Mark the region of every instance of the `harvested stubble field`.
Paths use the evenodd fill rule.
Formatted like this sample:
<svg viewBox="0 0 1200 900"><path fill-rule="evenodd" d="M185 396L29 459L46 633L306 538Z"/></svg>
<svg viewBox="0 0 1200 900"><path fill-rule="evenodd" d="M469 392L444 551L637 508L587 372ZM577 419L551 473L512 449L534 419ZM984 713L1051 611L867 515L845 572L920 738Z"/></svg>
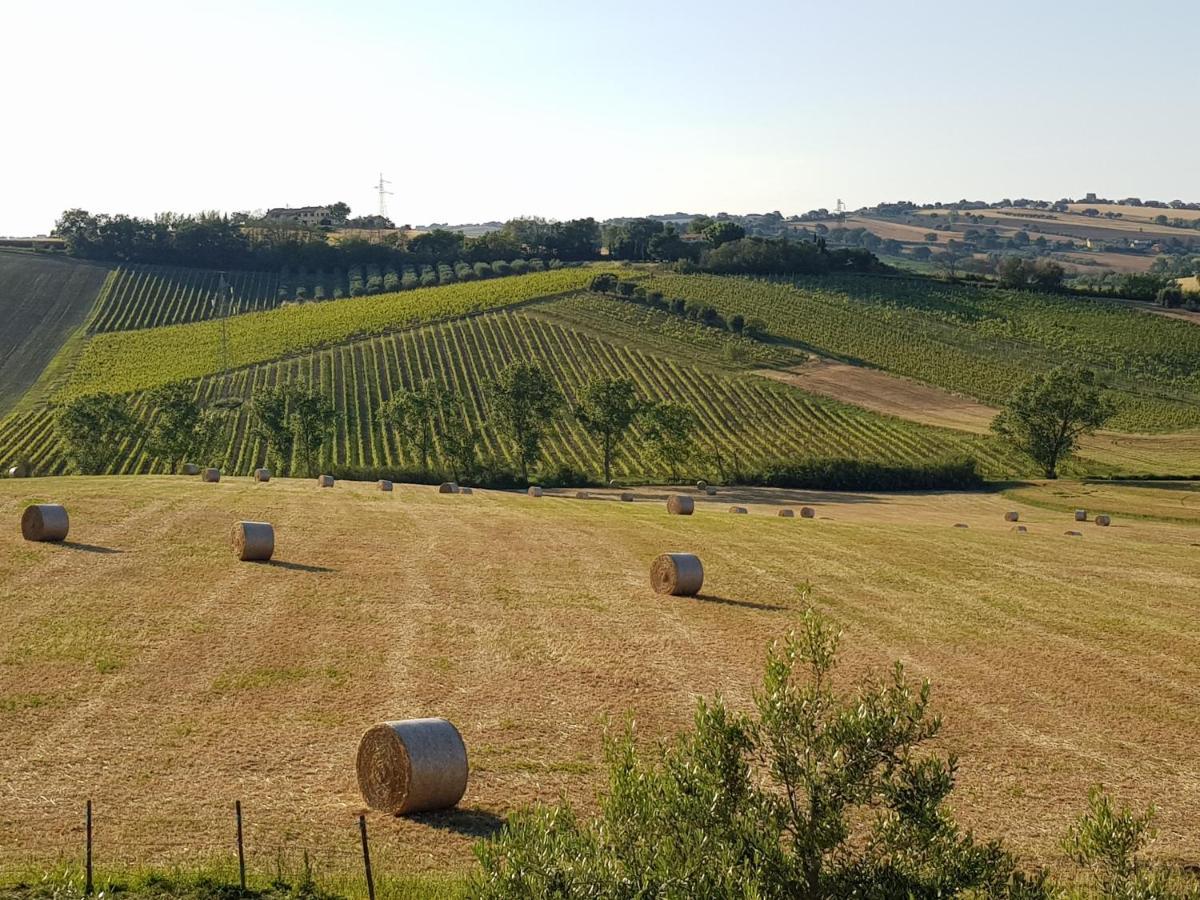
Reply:
<svg viewBox="0 0 1200 900"><path fill-rule="evenodd" d="M797 586L810 580L816 601L845 631L844 681L899 659L934 683L934 702L947 719L941 746L962 755L956 810L983 834L1003 836L1034 858L1050 859L1091 784L1101 781L1125 801L1160 804L1160 855L1194 863L1200 856L1200 761L1200 524L1122 518L1117 505L1112 528L1084 525L1082 539L1063 536L1075 525L1069 513L1018 505L1029 534L1016 535L1001 518L1015 500L994 494L875 495L745 490L698 497L694 517L667 516L661 491L642 490L633 504L547 492L545 498L481 491L467 497L401 484L390 495L349 481L320 492L311 481L231 479L209 486L188 478L65 478L0 482L0 594L0 870L78 857L84 797L96 802L98 853L103 863L190 864L231 852L231 801L243 800L251 867L271 868L278 847L308 851L325 868L356 869L354 817L363 809L352 770L357 739L367 725L389 718L443 714L459 726L469 748L473 773L460 812L408 820L369 815L374 850L384 871L457 871L471 865L470 842L516 806L564 795L586 803L602 782L601 719L632 713L644 738L662 738L689 724L695 697L719 692L741 706L759 679L764 647L797 621ZM707 567L701 598L660 598L648 586L649 562L666 549L697 552ZM71 544L24 544L15 525L26 502L63 501L71 511ZM228 545L229 524L238 519L270 521L278 532L274 564L236 563ZM815 505L816 520L777 518L775 507ZM731 502L750 507L750 516L728 515Z"/></svg>

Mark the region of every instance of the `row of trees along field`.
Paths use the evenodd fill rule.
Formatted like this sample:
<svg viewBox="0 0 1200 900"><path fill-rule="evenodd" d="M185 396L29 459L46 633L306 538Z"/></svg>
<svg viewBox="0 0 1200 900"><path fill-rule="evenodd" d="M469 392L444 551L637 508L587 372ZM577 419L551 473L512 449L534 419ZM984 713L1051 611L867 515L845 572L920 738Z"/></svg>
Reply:
<svg viewBox="0 0 1200 900"><path fill-rule="evenodd" d="M477 238L466 238L462 232L437 229L414 235L402 230L390 231L376 239L339 235L331 229L283 224L255 219L247 213L222 214L213 212L191 216L166 213L150 219L124 215L94 214L82 209L70 209L57 220L54 233L63 238L70 256L117 262L227 269L279 270L286 268L325 271L370 265L395 268L484 263L505 260L540 258L544 260L579 261L598 258L600 249L600 226L591 218L554 222L538 219L517 219Z"/></svg>
<svg viewBox="0 0 1200 900"><path fill-rule="evenodd" d="M385 293L559 269L565 265L560 260L518 259L411 266L378 265L352 266L347 270L317 271L285 268L278 273L233 270L223 273L204 269L141 265L121 265L101 293L90 329L93 333L130 330L193 322L248 312L268 310L292 302L319 301ZM228 294L221 296L222 278Z"/></svg>

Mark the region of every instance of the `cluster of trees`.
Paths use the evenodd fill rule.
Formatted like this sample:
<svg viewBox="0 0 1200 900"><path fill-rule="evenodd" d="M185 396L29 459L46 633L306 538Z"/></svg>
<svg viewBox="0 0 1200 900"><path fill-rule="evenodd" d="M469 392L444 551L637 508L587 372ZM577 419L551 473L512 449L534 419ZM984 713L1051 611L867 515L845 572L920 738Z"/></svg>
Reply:
<svg viewBox="0 0 1200 900"><path fill-rule="evenodd" d="M71 463L83 474L102 474L111 470L131 438L145 437L147 451L174 473L184 460L211 464L227 423L227 411L199 403L191 386L179 382L152 391L147 399L154 412L148 426L140 426L126 395L96 394L76 398L59 409L56 424ZM613 456L634 427L638 427L651 456L677 479L681 469L693 458L697 417L688 405L671 402L645 402L639 398L633 381L626 378L595 378L584 385L570 414L597 439L601 449L600 467L606 482L611 479ZM429 472L432 453L439 450L441 463L456 480L469 481L481 474L480 435L471 423L464 397L431 380L413 389L396 392L378 411L377 420L393 429L399 441L418 459L422 472ZM257 390L250 403L252 428L266 446L269 464L278 475L314 476L334 430L337 412L328 397L302 384L295 383ZM485 385L490 419L511 447L524 481L539 461L544 435L568 404L547 372L534 363L513 363Z"/></svg>
<svg viewBox="0 0 1200 900"><path fill-rule="evenodd" d="M1144 851L1152 835L1153 808L1143 814L1117 805L1098 788L1090 793L1087 810L1066 833L1062 847L1078 869L1060 884L1045 870L1029 869L999 840L983 840L959 825L947 805L957 778L957 760L931 749L943 722L930 708L930 683L913 683L899 661L885 677L866 679L850 691L839 691L834 680L840 634L809 605L799 628L769 648L763 678L749 712L739 712L719 696L697 702L692 729L649 751L638 746L632 726L605 741L608 782L594 819L585 819L567 802L514 812L503 832L476 848L481 867L470 883L469 895L490 900L537 897L664 897L912 900L961 897L1042 900L1063 896L1169 900L1200 897L1200 881L1182 868L1147 860Z"/></svg>
<svg viewBox="0 0 1200 900"><path fill-rule="evenodd" d="M514 219L498 230L470 240L460 232L438 229L409 238L401 232L392 233L383 242L354 237L331 243L328 229L256 220L246 213L222 214L213 212L190 216L167 213L149 219L123 215L93 214L81 209L70 209L58 219L54 233L64 239L68 254L82 258L124 262L236 269L251 268L270 270L290 267L323 270L362 265L396 266L488 262L498 259L541 257L548 260L575 261L597 258L600 246L600 226L591 218L554 223L541 219Z"/></svg>
<svg viewBox="0 0 1200 900"><path fill-rule="evenodd" d="M681 316L708 326L722 329L754 339L759 339L766 336L766 323L757 318L747 319L740 314L735 314L726 320L714 306L693 299L667 298L659 291L649 291L644 287L633 282L620 280L614 273L604 273L593 278L589 285L589 290L599 293L609 294L666 312Z"/></svg>
<svg viewBox="0 0 1200 900"><path fill-rule="evenodd" d="M717 274L774 275L881 272L890 271L873 254L864 249L848 248L829 250L823 238L812 241L794 241L785 237L776 239L750 237L729 242L704 252L698 264L700 270Z"/></svg>

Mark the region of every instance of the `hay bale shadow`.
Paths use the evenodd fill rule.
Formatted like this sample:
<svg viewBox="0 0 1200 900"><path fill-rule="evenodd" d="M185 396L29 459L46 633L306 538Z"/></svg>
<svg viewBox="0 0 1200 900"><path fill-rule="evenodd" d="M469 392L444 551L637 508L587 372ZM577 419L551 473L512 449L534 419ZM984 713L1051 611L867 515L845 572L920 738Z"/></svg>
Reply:
<svg viewBox="0 0 1200 900"><path fill-rule="evenodd" d="M102 554L119 554L125 552L123 550L96 545L64 540L58 543L62 546L74 550L91 553Z"/></svg>
<svg viewBox="0 0 1200 900"><path fill-rule="evenodd" d="M762 611L787 611L792 608L788 606L732 599L710 594L700 593L691 598L704 602L725 605L730 605Z"/></svg>
<svg viewBox="0 0 1200 900"><path fill-rule="evenodd" d="M258 564L271 567L293 571L297 571L313 573L332 573L337 571L328 567L276 560L258 561Z"/></svg>
<svg viewBox="0 0 1200 900"><path fill-rule="evenodd" d="M472 838L490 838L501 830L506 823L505 819L490 812L476 808L471 809L455 808L450 810L420 813L407 816L411 820L431 827L452 832Z"/></svg>

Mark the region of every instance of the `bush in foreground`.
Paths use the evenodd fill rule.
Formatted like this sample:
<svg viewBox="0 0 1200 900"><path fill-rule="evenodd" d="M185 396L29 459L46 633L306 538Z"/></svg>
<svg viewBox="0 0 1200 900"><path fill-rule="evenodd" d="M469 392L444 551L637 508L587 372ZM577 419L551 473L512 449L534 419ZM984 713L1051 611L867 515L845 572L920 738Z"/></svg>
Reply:
<svg viewBox="0 0 1200 900"><path fill-rule="evenodd" d="M926 752L923 746L939 732L940 719L929 711L929 684L913 685L898 663L889 677L839 697L831 685L838 636L810 609L799 632L772 647L751 716L734 712L719 698L698 704L693 728L645 762L639 758L632 728L606 745L611 777L596 820L584 822L569 805L537 808L512 816L504 833L476 849L482 868L471 884L470 895L487 898L540 897L930 898L963 895L1016 898L1048 896L1042 874L1026 875L999 841L981 842L959 828L943 805L955 782L956 760Z"/></svg>

